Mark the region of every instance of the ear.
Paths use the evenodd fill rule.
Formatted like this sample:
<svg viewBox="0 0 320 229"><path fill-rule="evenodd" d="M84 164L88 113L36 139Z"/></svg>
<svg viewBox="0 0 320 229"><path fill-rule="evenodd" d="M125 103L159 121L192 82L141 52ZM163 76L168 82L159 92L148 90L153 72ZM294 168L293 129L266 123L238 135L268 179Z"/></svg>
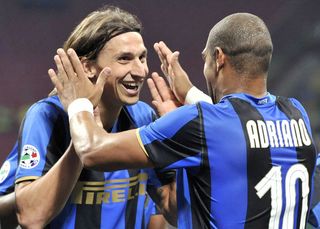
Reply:
<svg viewBox="0 0 320 229"><path fill-rule="evenodd" d="M96 64L92 61L86 58L87 57L82 57L80 61L81 61L84 71L88 77L88 78L92 78L96 76L97 75L97 71Z"/></svg>
<svg viewBox="0 0 320 229"><path fill-rule="evenodd" d="M226 59L225 59L226 57L223 51L220 47L215 47L215 59L217 72L224 66Z"/></svg>

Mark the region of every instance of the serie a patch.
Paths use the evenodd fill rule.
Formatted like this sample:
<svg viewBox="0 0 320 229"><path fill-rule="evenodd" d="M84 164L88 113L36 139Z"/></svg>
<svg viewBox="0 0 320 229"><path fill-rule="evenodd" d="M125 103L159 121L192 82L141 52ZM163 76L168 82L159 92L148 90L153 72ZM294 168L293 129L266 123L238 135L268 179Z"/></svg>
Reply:
<svg viewBox="0 0 320 229"><path fill-rule="evenodd" d="M24 145L23 149L22 150L20 163L20 167L26 169L31 169L35 167L39 164L40 160L40 155L36 147L35 147L31 145Z"/></svg>
<svg viewBox="0 0 320 229"><path fill-rule="evenodd" d="M10 170L10 163L9 161L5 161L0 170L0 183L1 183L6 179L9 174Z"/></svg>

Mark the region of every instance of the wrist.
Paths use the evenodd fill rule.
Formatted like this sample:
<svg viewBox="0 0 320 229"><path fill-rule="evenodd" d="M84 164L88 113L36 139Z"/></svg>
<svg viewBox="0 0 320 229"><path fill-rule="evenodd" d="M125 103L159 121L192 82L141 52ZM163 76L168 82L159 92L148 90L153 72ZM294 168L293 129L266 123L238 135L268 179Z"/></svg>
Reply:
<svg viewBox="0 0 320 229"><path fill-rule="evenodd" d="M68 112L69 119L70 121L72 117L78 113L84 111L86 111L92 114L93 116L93 105L90 101L89 99L85 98L78 98L69 104L68 109L67 108Z"/></svg>
<svg viewBox="0 0 320 229"><path fill-rule="evenodd" d="M210 97L194 86L192 86L187 93L184 104L194 104L201 101L204 101L212 104L212 101Z"/></svg>

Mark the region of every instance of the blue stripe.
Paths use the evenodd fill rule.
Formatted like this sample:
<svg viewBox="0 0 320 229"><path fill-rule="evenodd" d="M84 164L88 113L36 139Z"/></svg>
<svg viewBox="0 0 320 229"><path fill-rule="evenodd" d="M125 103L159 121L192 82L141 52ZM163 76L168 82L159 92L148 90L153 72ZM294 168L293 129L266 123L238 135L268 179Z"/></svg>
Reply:
<svg viewBox="0 0 320 229"><path fill-rule="evenodd" d="M193 119L198 116L198 113L196 108L194 104L190 106L184 106L179 108L175 111L167 114L158 119L153 123L150 123L152 124L140 128L140 136L143 144L146 145L156 140L161 141L168 139L175 135L179 130L182 127ZM152 135L153 130L157 133L166 133L166 136ZM176 114L183 114L185 113L189 115L183 115L177 119ZM174 125L171 124L174 123Z"/></svg>

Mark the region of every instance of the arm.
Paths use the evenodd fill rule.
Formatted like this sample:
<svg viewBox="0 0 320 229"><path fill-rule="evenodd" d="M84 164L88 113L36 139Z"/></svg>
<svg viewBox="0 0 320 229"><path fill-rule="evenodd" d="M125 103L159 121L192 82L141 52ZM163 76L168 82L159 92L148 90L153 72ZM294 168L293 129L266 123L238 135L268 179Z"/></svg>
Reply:
<svg viewBox="0 0 320 229"><path fill-rule="evenodd" d="M103 129L98 126L95 121L93 115L86 111L74 114L70 121L70 128L71 136L73 140L75 149L85 167L102 171L111 171L123 169L152 167L153 165L140 145L136 134L136 130L131 130L118 133L109 134Z"/></svg>
<svg viewBox="0 0 320 229"><path fill-rule="evenodd" d="M0 220L2 228L15 228L18 224L16 214L15 196L14 189L14 182L18 158L18 153L17 142L7 157L0 170Z"/></svg>
<svg viewBox="0 0 320 229"><path fill-rule="evenodd" d="M8 229L12 228L16 228L18 224L16 216L15 201L15 194L13 191L12 193L4 195L0 197L0 218L1 226L0 228L4 228Z"/></svg>
<svg viewBox="0 0 320 229"><path fill-rule="evenodd" d="M158 208L159 211L170 224L174 226L177 226L177 212L176 191L176 182L174 181L155 189L148 189L148 193L156 204Z"/></svg>
<svg viewBox="0 0 320 229"><path fill-rule="evenodd" d="M167 228L167 224L163 216L164 215L158 214L154 215L152 215L148 224L148 229L163 229Z"/></svg>
<svg viewBox="0 0 320 229"><path fill-rule="evenodd" d="M17 214L19 222L24 228L42 228L47 224L61 211L69 197L75 185L82 170L82 164L71 145L59 160L45 175L34 181L21 182L16 185L16 194Z"/></svg>
<svg viewBox="0 0 320 229"><path fill-rule="evenodd" d="M168 228L168 224L166 220L162 214L160 212L158 207L153 200L151 200L149 195L146 195L144 211L145 223L145 228L152 229L163 229Z"/></svg>

